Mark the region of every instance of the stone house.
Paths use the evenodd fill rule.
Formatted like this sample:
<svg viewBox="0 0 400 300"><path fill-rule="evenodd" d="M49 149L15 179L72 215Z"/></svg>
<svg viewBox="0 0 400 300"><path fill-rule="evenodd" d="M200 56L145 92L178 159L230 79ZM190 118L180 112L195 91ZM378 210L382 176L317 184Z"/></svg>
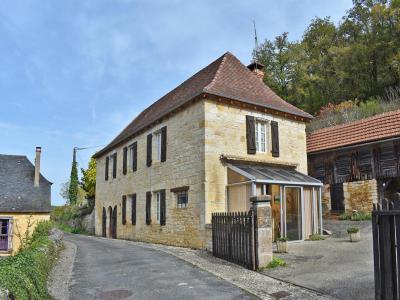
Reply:
<svg viewBox="0 0 400 300"><path fill-rule="evenodd" d="M250 209L250 196L271 194L274 214L274 237L283 235L295 240L301 240L322 229L320 214L320 181L307 176L307 164L305 124L312 116L284 101L262 82L263 66L257 63L245 66L234 56L228 52L191 77L143 111L115 138L103 149L94 155L97 161L97 174L95 212L96 235L200 248L207 247L212 212L245 211Z"/></svg>
<svg viewBox="0 0 400 300"><path fill-rule="evenodd" d="M27 232L32 233L38 221L46 220L50 220L51 202L51 184L40 172L40 162L41 148L37 146L36 151L35 166L30 162L26 156L18 155L6 155L0 154L0 256L4 256L16 253L21 245L21 240Z"/></svg>
<svg viewBox="0 0 400 300"><path fill-rule="evenodd" d="M323 208L324 214L335 213L341 213L354 210L368 212L372 210L373 203L381 202L383 198L391 199L393 195L400 186L400 110L398 110L340 125L316 130L307 136L307 149L310 174L324 183L323 202Z"/></svg>

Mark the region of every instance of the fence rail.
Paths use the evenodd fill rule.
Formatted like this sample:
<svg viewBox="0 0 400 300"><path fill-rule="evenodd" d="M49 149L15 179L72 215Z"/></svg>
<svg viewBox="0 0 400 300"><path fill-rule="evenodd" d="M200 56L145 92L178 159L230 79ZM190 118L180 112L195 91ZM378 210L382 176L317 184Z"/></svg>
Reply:
<svg viewBox="0 0 400 300"><path fill-rule="evenodd" d="M379 204L374 205L372 216L373 245L374 257L375 296L375 299L380 300L400 299L400 277L399 275L400 267L400 197L399 194L395 202L384 201L383 205Z"/></svg>
<svg viewBox="0 0 400 300"><path fill-rule="evenodd" d="M255 214L252 209L248 212L212 213L212 232L213 254L215 256L243 266L252 270L257 270L256 244L255 233Z"/></svg>

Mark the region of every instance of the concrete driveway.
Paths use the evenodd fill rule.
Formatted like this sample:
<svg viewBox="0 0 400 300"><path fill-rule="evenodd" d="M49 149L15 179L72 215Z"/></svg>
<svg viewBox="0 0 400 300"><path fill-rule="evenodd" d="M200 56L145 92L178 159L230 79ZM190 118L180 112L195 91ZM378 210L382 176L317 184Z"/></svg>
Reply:
<svg viewBox="0 0 400 300"><path fill-rule="evenodd" d="M235 286L209 274L175 257L165 253L134 245L128 245L110 240L79 235L65 235L65 240L75 244L77 248L70 287L70 299L77 299L81 300L88 299L254 299L254 297Z"/></svg>
<svg viewBox="0 0 400 300"><path fill-rule="evenodd" d="M289 244L289 253L285 254L274 254L286 260L288 266L264 271L265 274L306 287L313 289L340 299L374 299L374 279L372 241L371 225L370 221L358 223L351 223L340 221L329 221L324 225L334 232L334 236L322 241L308 241ZM362 240L357 243L349 243L346 230L349 224L361 226L361 232Z"/></svg>

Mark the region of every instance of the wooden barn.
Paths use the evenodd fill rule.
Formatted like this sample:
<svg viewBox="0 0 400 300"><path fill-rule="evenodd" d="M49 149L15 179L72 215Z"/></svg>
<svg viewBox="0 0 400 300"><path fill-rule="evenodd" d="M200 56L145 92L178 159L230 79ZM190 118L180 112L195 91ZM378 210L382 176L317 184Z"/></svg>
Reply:
<svg viewBox="0 0 400 300"><path fill-rule="evenodd" d="M323 195L322 199L324 213L341 213L345 211L371 211L373 203L381 201L385 198L391 199L395 191L400 188L400 110L390 112L332 127L316 130L307 136L307 146L309 174L324 183Z"/></svg>

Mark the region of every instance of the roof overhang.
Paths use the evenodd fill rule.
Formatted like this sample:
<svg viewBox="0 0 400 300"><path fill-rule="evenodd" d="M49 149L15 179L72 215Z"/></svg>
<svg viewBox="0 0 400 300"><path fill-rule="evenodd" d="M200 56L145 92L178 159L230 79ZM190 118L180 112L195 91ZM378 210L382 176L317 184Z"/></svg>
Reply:
<svg viewBox="0 0 400 300"><path fill-rule="evenodd" d="M241 164L237 165L228 163L227 165L229 169L245 177L251 181L257 183L285 185L315 186L323 186L322 182L310 176L309 176L290 168L271 166L248 164Z"/></svg>

